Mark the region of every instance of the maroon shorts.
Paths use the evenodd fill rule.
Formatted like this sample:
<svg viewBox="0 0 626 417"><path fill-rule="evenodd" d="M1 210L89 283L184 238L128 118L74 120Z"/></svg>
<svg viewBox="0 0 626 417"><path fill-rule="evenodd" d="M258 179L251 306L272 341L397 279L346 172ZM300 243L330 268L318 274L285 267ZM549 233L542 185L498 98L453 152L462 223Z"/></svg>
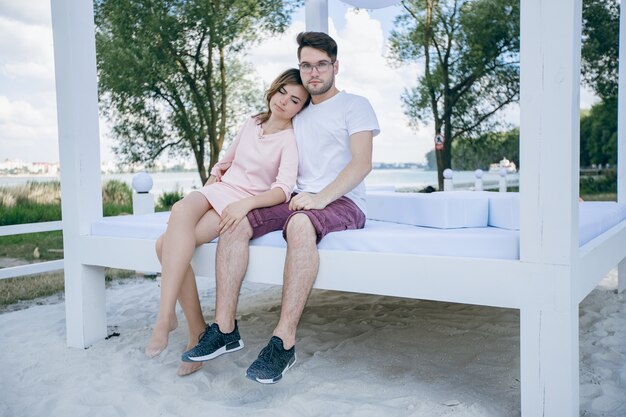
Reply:
<svg viewBox="0 0 626 417"><path fill-rule="evenodd" d="M365 216L355 203L346 197L342 197L331 203L323 209L319 210L304 210L294 211L290 210L288 202L270 207L255 209L249 212L247 217L253 230L253 239L273 231L279 230L283 229L283 236L286 240L286 226L290 218L297 213L302 213L308 216L316 231L318 244L326 234L332 232L353 229L360 229L364 227L365 221Z"/></svg>

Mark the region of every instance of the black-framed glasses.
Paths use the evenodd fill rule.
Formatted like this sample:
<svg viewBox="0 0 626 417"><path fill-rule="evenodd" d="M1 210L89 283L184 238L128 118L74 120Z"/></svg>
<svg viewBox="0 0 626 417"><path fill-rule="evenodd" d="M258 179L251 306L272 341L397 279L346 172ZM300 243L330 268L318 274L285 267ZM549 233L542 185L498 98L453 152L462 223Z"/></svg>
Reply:
<svg viewBox="0 0 626 417"><path fill-rule="evenodd" d="M315 68L320 73L324 73L328 71L333 65L337 61L327 61L323 60L325 61L321 61L314 65L306 62L299 64L299 67L302 73L311 73Z"/></svg>

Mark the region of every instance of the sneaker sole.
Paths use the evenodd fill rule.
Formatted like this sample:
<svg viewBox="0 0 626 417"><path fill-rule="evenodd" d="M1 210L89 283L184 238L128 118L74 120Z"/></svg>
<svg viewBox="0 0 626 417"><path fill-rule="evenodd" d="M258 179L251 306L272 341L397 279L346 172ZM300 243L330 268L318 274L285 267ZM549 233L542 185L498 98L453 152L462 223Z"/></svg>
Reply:
<svg viewBox="0 0 626 417"><path fill-rule="evenodd" d="M246 376L250 379L263 384L272 384L276 383L280 380L282 379L282 378L289 369L294 366L297 360L296 354L294 352L294 356L293 361L288 364L282 372L281 374L274 378L270 379L263 379L247 375Z"/></svg>
<svg viewBox="0 0 626 417"><path fill-rule="evenodd" d="M211 360L223 354L227 353L231 353L239 350L243 348L244 344L241 339L238 341L232 342L218 349L212 353L208 355L194 357L186 355L181 359L186 362L202 362L206 361Z"/></svg>

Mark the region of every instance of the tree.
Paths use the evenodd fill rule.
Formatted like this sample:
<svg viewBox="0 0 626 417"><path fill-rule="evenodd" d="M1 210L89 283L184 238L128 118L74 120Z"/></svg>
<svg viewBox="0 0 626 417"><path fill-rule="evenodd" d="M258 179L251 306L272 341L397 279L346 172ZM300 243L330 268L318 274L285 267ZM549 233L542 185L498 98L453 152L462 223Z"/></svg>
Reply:
<svg viewBox="0 0 626 417"><path fill-rule="evenodd" d="M424 72L418 78L416 87L406 90L402 97L405 113L414 127L430 122L434 124L433 136L442 133L445 139L445 146L436 152L438 169L439 189L443 188L443 169L451 167L452 145L457 137L475 137L498 126L502 122L494 115L507 105L518 100L519 90L519 0L406 0L402 2L405 12L395 19L396 30L391 33L391 58L399 63L418 62L423 64Z"/></svg>
<svg viewBox="0 0 626 417"><path fill-rule="evenodd" d="M583 23L582 62L582 77L585 84L592 88L601 99L616 97L618 88L619 23L619 16L620 10L618 0L583 0Z"/></svg>
<svg viewBox="0 0 626 417"><path fill-rule="evenodd" d="M456 170L463 170L488 169L490 164L500 161L504 156L519 167L519 129L515 128L508 131L502 132L488 132L476 138L469 138L454 142L454 152L452 158L452 167Z"/></svg>
<svg viewBox="0 0 626 417"><path fill-rule="evenodd" d="M211 167L216 163L225 140L240 122L242 114L250 114L252 106L258 109L261 93L248 76L253 71L241 61L244 51L264 36L284 31L289 23L291 12L302 1L202 0L95 0L97 60L101 104L105 113L113 125L113 133L119 143L114 150L128 162L142 162L150 164L161 154L166 151L173 155L193 155L202 183L206 182Z"/></svg>
<svg viewBox="0 0 626 417"><path fill-rule="evenodd" d="M620 6L617 0L584 0L583 5L582 80L585 84L592 88L601 101L593 106L589 112L581 116L580 141L580 166L587 167L593 165L615 165L617 158L617 105L618 83L619 27Z"/></svg>
<svg viewBox="0 0 626 417"><path fill-rule="evenodd" d="M580 150L580 166L587 167L594 165L606 166L606 163L615 167L617 160L617 97L606 98L593 106L588 113L582 115L581 120L580 135L581 139Z"/></svg>

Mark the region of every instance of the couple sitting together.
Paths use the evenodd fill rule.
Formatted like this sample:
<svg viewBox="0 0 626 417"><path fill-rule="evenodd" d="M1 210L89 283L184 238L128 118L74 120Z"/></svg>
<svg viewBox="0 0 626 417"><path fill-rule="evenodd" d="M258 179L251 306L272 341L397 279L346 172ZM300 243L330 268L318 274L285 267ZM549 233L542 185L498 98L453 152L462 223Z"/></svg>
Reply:
<svg viewBox="0 0 626 417"><path fill-rule="evenodd" d="M328 232L363 228L365 223L365 187L363 181L372 167L372 138L380 132L376 116L367 99L337 90L334 77L338 73L337 44L329 35L319 32L304 32L297 36L299 69L290 69L281 74L266 92L267 110L247 120L221 160L215 165L205 186L191 193L172 207L167 228L155 245L162 268L161 297L156 323L144 353L149 357L156 357L167 347L169 334L177 325L175 307L178 299L187 320L189 335L187 350L183 353L178 375L188 375L198 370L203 362L243 348L235 317L240 288L247 268L250 240L273 231L282 230L287 243L280 316L269 342L245 373L247 377L261 383L276 383L295 362L296 329L319 269L317 245ZM190 264L195 248L218 237L216 264L216 294L214 323L207 325L203 317L194 273Z"/></svg>

